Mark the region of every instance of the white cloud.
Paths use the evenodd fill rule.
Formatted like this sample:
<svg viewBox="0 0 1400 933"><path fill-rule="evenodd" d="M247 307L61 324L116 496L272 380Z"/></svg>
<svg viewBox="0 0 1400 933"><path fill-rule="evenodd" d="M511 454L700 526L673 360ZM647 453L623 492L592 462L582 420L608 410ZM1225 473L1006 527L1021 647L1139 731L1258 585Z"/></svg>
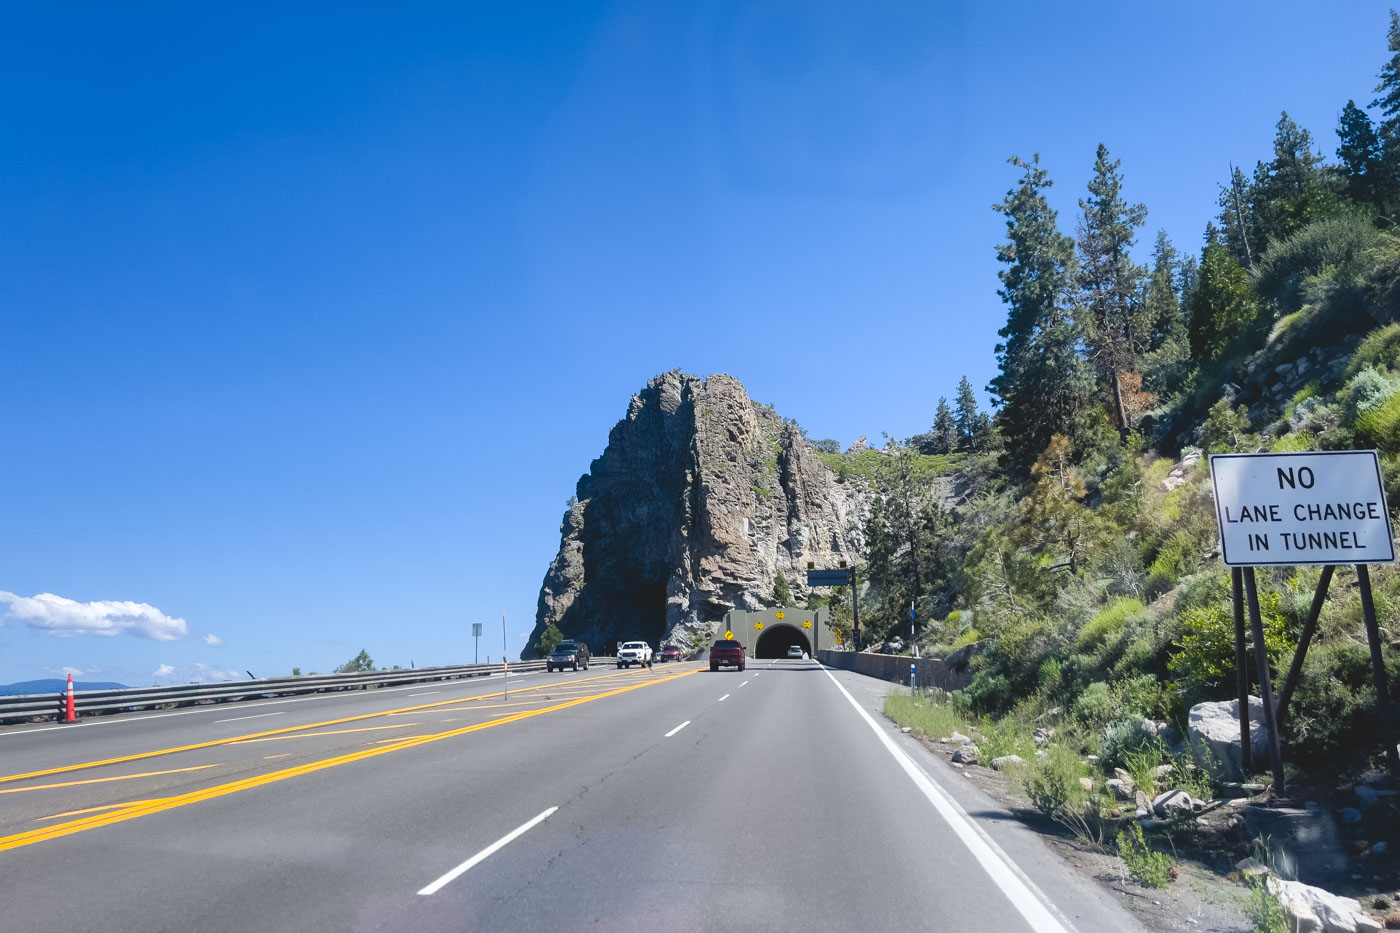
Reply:
<svg viewBox="0 0 1400 933"><path fill-rule="evenodd" d="M203 683L215 683L243 679L243 674L237 671L219 668L199 662L178 665L162 664L152 673L152 677L170 684Z"/></svg>
<svg viewBox="0 0 1400 933"><path fill-rule="evenodd" d="M215 647L220 647L225 644L225 640L220 636L213 634L207 634L203 636L203 643L208 646Z"/></svg>
<svg viewBox="0 0 1400 933"><path fill-rule="evenodd" d="M59 637L73 637L85 634L109 636L125 634L162 641L175 640L186 636L188 629L184 618L171 618L150 604L128 601L95 601L82 603L49 593L42 593L32 597L23 597L0 590L0 604L8 605L8 616L22 621L31 627Z"/></svg>

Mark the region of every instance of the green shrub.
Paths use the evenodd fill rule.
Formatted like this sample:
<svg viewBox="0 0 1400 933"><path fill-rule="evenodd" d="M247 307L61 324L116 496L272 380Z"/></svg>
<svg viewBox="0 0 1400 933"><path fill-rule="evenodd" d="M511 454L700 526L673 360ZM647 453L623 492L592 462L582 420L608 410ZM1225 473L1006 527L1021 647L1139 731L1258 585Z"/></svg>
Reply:
<svg viewBox="0 0 1400 933"><path fill-rule="evenodd" d="M1358 414L1356 421L1358 440L1363 444L1373 446L1383 452L1392 454L1400 453L1400 392L1391 395L1378 404Z"/></svg>
<svg viewBox="0 0 1400 933"><path fill-rule="evenodd" d="M1144 838L1141 827L1136 823L1130 823L1118 836L1117 840L1119 852L1133 880L1147 887L1165 888L1172 877L1172 859L1168 854L1154 851Z"/></svg>
<svg viewBox="0 0 1400 933"><path fill-rule="evenodd" d="M1084 809L1088 795L1079 782L1087 773L1077 754L1065 746L1053 744L1046 749L1047 757L1043 760L1032 757L1020 778L1021 785L1034 806L1047 817L1063 822L1067 815L1080 813Z"/></svg>
<svg viewBox="0 0 1400 933"><path fill-rule="evenodd" d="M1400 323L1394 323L1375 330L1368 334L1354 352L1346 367L1345 375L1349 380L1366 368L1373 368L1383 372L1400 369Z"/></svg>
<svg viewBox="0 0 1400 933"><path fill-rule="evenodd" d="M1091 724L1102 722L1112 715L1113 705L1113 698L1110 686L1104 682L1096 682L1088 685L1074 702L1073 713L1076 718Z"/></svg>
<svg viewBox="0 0 1400 933"><path fill-rule="evenodd" d="M1292 431L1275 438L1268 446L1269 452L1279 453L1311 451L1317 449L1318 442L1316 436L1308 431Z"/></svg>
<svg viewBox="0 0 1400 933"><path fill-rule="evenodd" d="M1367 265L1365 258L1367 251L1381 236L1369 218L1350 214L1313 221L1292 235L1272 243L1259 260L1255 282L1258 293L1273 299L1287 311L1297 310L1304 298L1305 283L1309 297L1316 297L1320 283L1306 281L1311 278L1323 277L1343 287L1353 286Z"/></svg>
<svg viewBox="0 0 1400 933"><path fill-rule="evenodd" d="M1122 712L1157 719L1165 716L1169 707L1169 699L1167 687L1153 674L1142 674L1124 679L1116 684L1114 691L1117 701L1117 706Z"/></svg>
<svg viewBox="0 0 1400 933"><path fill-rule="evenodd" d="M1322 434L1340 424L1342 413L1341 408L1319 396L1313 396L1298 404L1289 417L1290 429L1295 432L1307 431L1316 434Z"/></svg>
<svg viewBox="0 0 1400 933"><path fill-rule="evenodd" d="M1353 424L1365 413L1381 406L1400 391L1400 382L1388 378L1373 367L1366 367L1348 382L1342 393L1345 400L1347 420Z"/></svg>
<svg viewBox="0 0 1400 933"><path fill-rule="evenodd" d="M1078 651L1092 651L1120 635L1129 620L1141 617L1145 610L1143 603L1138 599L1129 597L1122 597L1115 600L1089 620L1079 632L1076 646Z"/></svg>
<svg viewBox="0 0 1400 933"><path fill-rule="evenodd" d="M1044 660L1039 669L1037 679L1038 686L1042 691L1052 692L1060 687L1062 679L1062 666L1058 660L1052 657Z"/></svg>
<svg viewBox="0 0 1400 933"><path fill-rule="evenodd" d="M1144 729L1141 716L1119 719L1106 726L1103 731L1099 754L1104 767L1126 766L1128 755L1142 752L1159 744L1159 740L1155 734Z"/></svg>
<svg viewBox="0 0 1400 933"><path fill-rule="evenodd" d="M1001 713L1009 708L1013 699L1012 685L1006 676L986 669L977 672L970 683L960 693L963 700L971 709L979 712L996 714Z"/></svg>
<svg viewBox="0 0 1400 933"><path fill-rule="evenodd" d="M1173 533L1159 549L1155 558L1149 569L1151 575L1163 577L1174 581L1195 570L1199 563L1201 542L1188 531L1180 530Z"/></svg>
<svg viewBox="0 0 1400 933"><path fill-rule="evenodd" d="M1177 650L1168 662L1168 669L1180 678L1181 685L1188 695L1218 698L1228 695L1233 688L1235 665L1234 624L1231 610L1224 600L1192 608L1183 614L1181 622L1184 633L1178 640ZM1281 610L1281 594L1271 590L1260 590L1259 601L1265 637L1265 646L1271 665L1275 670L1294 647L1288 635L1286 620Z"/></svg>

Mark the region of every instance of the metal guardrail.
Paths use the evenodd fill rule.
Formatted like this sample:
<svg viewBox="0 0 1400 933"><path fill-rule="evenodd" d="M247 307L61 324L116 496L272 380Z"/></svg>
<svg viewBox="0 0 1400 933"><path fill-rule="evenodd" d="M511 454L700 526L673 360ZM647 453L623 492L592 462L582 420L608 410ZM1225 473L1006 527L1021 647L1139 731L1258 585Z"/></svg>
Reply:
<svg viewBox="0 0 1400 933"><path fill-rule="evenodd" d="M488 675L502 672L501 664L479 664L416 669L274 678L222 683L74 691L77 718L127 711L236 702L292 695L371 689L386 686L430 682ZM65 692L0 697L0 723L31 722L60 720L65 716ZM531 661L510 665L510 671L520 673L545 670L545 661Z"/></svg>

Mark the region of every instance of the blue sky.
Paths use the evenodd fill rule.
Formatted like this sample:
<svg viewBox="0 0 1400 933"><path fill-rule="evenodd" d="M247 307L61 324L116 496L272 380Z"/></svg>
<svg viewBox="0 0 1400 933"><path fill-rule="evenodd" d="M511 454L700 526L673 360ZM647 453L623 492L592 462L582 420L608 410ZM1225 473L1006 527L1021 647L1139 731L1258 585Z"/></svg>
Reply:
<svg viewBox="0 0 1400 933"><path fill-rule="evenodd" d="M1349 97L1368 104L1385 52L1386 3L1135 4L738 2L597 2L410 5L281 5L33 4L9 8L0 38L0 218L0 407L7 441L0 487L0 683L72 669L133 684L330 668L366 648L378 664L470 661L470 622L487 622L480 654L500 659L503 610L511 656L524 644L566 500L637 388L658 371L727 372L817 437L906 436L928 428L936 403L965 374L980 388L992 376L1000 307L994 253L1003 225L990 208L1017 178L1006 157L1041 152L1067 232L1101 140L1123 164L1127 194L1150 209L1142 254L1159 226L1194 252L1228 166L1267 158L1278 111L1287 109L1333 157L1337 116Z"/></svg>

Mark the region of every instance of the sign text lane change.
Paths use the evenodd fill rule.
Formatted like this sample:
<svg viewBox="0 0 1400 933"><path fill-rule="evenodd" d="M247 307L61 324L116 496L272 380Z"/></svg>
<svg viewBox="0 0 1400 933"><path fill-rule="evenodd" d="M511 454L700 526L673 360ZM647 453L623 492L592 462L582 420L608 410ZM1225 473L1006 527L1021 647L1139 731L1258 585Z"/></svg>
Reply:
<svg viewBox="0 0 1400 933"><path fill-rule="evenodd" d="M1386 563L1396 560L1377 454L1373 451L1333 451L1273 454L1217 454L1210 459L1224 564L1231 566Z"/></svg>

